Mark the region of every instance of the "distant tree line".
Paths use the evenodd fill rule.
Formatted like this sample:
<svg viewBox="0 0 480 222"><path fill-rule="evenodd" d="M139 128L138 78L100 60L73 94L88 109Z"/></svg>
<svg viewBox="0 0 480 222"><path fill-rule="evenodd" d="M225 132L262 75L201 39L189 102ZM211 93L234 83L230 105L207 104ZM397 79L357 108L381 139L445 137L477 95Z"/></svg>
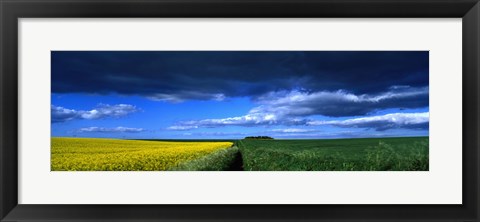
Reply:
<svg viewBox="0 0 480 222"><path fill-rule="evenodd" d="M267 136L249 136L245 137L245 139L274 139L274 138Z"/></svg>

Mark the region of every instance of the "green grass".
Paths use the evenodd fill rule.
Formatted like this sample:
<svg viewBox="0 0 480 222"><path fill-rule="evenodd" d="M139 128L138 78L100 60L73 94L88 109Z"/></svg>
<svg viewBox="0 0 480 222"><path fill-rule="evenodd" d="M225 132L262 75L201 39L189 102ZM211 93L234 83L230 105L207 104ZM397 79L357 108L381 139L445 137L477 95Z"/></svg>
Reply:
<svg viewBox="0 0 480 222"><path fill-rule="evenodd" d="M427 171L429 168L429 141L428 137L405 137L401 138L384 138L350 139L314 140L241 140L236 143L240 149L243 160L243 166L244 170L257 171L389 171Z"/></svg>

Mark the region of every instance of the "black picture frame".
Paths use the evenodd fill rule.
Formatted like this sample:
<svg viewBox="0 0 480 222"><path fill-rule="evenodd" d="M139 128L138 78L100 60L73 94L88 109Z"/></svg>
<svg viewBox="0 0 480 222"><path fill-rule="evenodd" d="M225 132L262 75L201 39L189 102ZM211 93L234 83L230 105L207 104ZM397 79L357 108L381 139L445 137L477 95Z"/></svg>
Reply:
<svg viewBox="0 0 480 222"><path fill-rule="evenodd" d="M255 0L116 0L0 0L1 55L0 94L0 215L1 221L202 221L390 221L479 221L479 186L479 102L480 6L477 0ZM451 17L462 18L463 64L462 88L463 128L463 205L457 205L32 205L18 204L18 104L18 18L53 18L69 18L78 17L101 18L140 17L208 17L217 18L234 17L285 18L298 17L400 18L436 18Z"/></svg>

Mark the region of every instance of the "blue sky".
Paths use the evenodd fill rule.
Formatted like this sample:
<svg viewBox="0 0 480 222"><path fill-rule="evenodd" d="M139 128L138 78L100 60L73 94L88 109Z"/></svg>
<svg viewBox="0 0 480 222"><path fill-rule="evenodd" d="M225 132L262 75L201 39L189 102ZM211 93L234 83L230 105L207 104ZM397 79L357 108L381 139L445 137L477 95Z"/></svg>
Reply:
<svg viewBox="0 0 480 222"><path fill-rule="evenodd" d="M264 135L280 138L338 138L416 136L427 136L429 123L428 52L423 51L220 51L52 51L52 84L51 107L52 136L169 139L232 139Z"/></svg>

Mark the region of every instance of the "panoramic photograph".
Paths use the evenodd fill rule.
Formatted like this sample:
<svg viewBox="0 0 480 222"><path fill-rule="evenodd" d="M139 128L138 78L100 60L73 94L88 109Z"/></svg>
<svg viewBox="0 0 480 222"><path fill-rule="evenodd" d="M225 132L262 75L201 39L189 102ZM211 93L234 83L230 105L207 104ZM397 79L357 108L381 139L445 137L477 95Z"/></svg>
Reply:
<svg viewBox="0 0 480 222"><path fill-rule="evenodd" d="M429 171L429 51L51 51L51 171Z"/></svg>

